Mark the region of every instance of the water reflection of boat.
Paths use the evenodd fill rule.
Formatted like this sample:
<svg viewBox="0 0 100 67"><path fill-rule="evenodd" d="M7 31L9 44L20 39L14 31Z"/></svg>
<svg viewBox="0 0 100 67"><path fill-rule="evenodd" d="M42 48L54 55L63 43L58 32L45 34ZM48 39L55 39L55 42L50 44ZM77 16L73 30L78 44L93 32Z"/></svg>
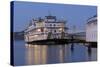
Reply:
<svg viewBox="0 0 100 67"><path fill-rule="evenodd" d="M26 64L46 64L47 60L47 48L49 48L45 45L39 46L41 45L29 45L31 46L27 47L26 54Z"/></svg>
<svg viewBox="0 0 100 67"><path fill-rule="evenodd" d="M61 63L65 62L65 58L64 60L65 54L68 55L64 52L66 52L64 44L63 46L61 45L48 45L50 46L46 45L36 45L28 44L28 46L26 46L26 50L27 48L26 53L26 58L25 56L26 60L26 64L42 64L55 63ZM30 45L30 46L29 47L29 45ZM49 48L48 49L48 47L49 47Z"/></svg>
<svg viewBox="0 0 100 67"><path fill-rule="evenodd" d="M84 61L90 61L97 60L96 56L97 52L96 48L97 49L98 48L87 47L81 44L81 43L77 45L76 42L75 44L71 44L61 45L38 45L26 44L29 46L26 46L26 54L25 58L26 60L26 64L30 65L31 64L48 64L57 63L72 62L76 62L81 61L79 62ZM75 46L72 46L73 45Z"/></svg>

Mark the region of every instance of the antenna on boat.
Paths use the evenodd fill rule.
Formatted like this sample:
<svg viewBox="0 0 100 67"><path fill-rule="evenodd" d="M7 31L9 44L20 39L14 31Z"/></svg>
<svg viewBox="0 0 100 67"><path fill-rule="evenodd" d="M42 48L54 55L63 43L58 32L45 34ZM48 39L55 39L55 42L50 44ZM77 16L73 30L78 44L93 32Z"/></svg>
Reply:
<svg viewBox="0 0 100 67"><path fill-rule="evenodd" d="M48 15L51 16L51 12L52 11L48 10Z"/></svg>
<svg viewBox="0 0 100 67"><path fill-rule="evenodd" d="M74 24L72 28L73 28L73 33L76 33L76 26Z"/></svg>

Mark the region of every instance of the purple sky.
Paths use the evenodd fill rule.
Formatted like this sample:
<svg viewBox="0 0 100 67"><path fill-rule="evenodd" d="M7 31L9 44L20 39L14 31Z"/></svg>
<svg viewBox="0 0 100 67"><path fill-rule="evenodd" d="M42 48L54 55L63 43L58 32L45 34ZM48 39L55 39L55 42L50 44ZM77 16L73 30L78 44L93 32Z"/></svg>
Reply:
<svg viewBox="0 0 100 67"><path fill-rule="evenodd" d="M57 16L58 19L62 19L63 17L63 19L68 21L67 23L67 27L68 25L69 29L73 29L72 28L75 24L76 28L76 29L80 30L84 30L85 29L86 21L88 18L93 16L97 14L97 7L95 6L79 5L63 4L56 4L44 3L28 2L19 1L15 1L14 4L14 17L13 15L14 19L14 33L16 30L16 32L24 30L29 23L29 22L32 18L36 18L41 17L43 18L49 14L48 11L52 14L52 15Z"/></svg>

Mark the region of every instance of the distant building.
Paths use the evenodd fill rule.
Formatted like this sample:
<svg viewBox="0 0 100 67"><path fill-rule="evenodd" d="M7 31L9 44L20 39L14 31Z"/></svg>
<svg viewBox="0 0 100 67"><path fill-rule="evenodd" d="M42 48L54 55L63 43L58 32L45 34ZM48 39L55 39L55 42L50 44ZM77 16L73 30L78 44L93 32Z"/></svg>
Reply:
<svg viewBox="0 0 100 67"><path fill-rule="evenodd" d="M86 29L86 41L89 42L97 42L97 16L96 15L92 17L87 20Z"/></svg>
<svg viewBox="0 0 100 67"><path fill-rule="evenodd" d="M76 39L85 40L86 38L86 32L79 32L74 34L76 37Z"/></svg>
<svg viewBox="0 0 100 67"><path fill-rule="evenodd" d="M62 20L57 20L56 16L54 16L48 15L50 16L45 16L44 20L43 18L33 19L31 23L30 23L28 27L25 31L25 41L28 42L39 40L42 40L56 38L60 38L65 37L61 34L65 33L64 34L69 32L67 31L68 29L66 26L66 21Z"/></svg>

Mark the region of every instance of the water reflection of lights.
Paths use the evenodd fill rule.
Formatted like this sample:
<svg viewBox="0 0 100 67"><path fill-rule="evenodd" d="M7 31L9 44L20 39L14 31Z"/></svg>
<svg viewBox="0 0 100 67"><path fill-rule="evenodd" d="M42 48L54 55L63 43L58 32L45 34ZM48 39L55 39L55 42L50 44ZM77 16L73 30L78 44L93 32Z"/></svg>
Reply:
<svg viewBox="0 0 100 67"><path fill-rule="evenodd" d="M28 44L25 44L25 47L28 47Z"/></svg>
<svg viewBox="0 0 100 67"><path fill-rule="evenodd" d="M74 50L71 48L72 47L71 45L72 45L72 44L69 44L69 45L32 45L32 44L27 44L26 46L28 47L26 48L26 55L25 58L26 58L26 64L30 65L29 64L47 64L47 63L53 63L53 62L56 63L56 62L63 63L63 62L70 62L70 61L72 62L73 61L73 59L76 59L76 58L74 58L74 56L79 56L80 59L79 60L77 59L77 60L74 60L74 61L79 61L81 59L82 60L84 61L92 60L92 59L94 56L92 57L92 49L89 49L89 48L88 49L85 46L82 45L77 46L76 44L73 44L74 45ZM80 56L84 55L85 57L84 59L83 58L81 59L81 57ZM83 48L84 47L84 49L79 49L79 47ZM77 51L77 49L81 50L81 51ZM84 52L81 52L82 51L84 50ZM76 51L78 52L76 53ZM96 51L94 53L96 53ZM79 53L79 52L81 52L81 53ZM94 60L96 60L95 58ZM80 54L78 55L78 54ZM96 56L95 56L96 57Z"/></svg>
<svg viewBox="0 0 100 67"><path fill-rule="evenodd" d="M40 45L34 45L36 44L32 45L34 44L25 44L25 45L28 49L29 47L32 48L36 48Z"/></svg>
<svg viewBox="0 0 100 67"><path fill-rule="evenodd" d="M45 45L36 45L28 44L28 46L26 52L26 64L46 64L47 60L47 46ZM30 47L31 47L31 48L30 49Z"/></svg>
<svg viewBox="0 0 100 67"><path fill-rule="evenodd" d="M60 45L59 48L60 48L59 51L59 59L60 63L64 62L64 51L65 51L64 47Z"/></svg>
<svg viewBox="0 0 100 67"><path fill-rule="evenodd" d="M48 58L48 51L52 53L51 54L52 55L49 55L49 56L54 55L52 56L59 56L55 58L59 60L57 61L61 63L64 62L64 58L65 54L64 55L65 51L65 46L60 45L54 47L54 46L49 50L48 50L48 46L46 45L37 45L27 44L26 57L26 64L30 65L31 64L44 64L48 63L48 59L51 59L50 58ZM55 48L56 47L58 48L59 47L58 51L54 51L52 52L52 50L50 50ZM51 56L51 58L52 62L54 60L56 59L52 59L52 57ZM50 47L50 46L49 45L49 47ZM56 53L55 54L55 52L56 52ZM57 53L59 54L56 54Z"/></svg>
<svg viewBox="0 0 100 67"><path fill-rule="evenodd" d="M31 44L25 44L26 49L27 48L31 47L30 48L35 46Z"/></svg>

